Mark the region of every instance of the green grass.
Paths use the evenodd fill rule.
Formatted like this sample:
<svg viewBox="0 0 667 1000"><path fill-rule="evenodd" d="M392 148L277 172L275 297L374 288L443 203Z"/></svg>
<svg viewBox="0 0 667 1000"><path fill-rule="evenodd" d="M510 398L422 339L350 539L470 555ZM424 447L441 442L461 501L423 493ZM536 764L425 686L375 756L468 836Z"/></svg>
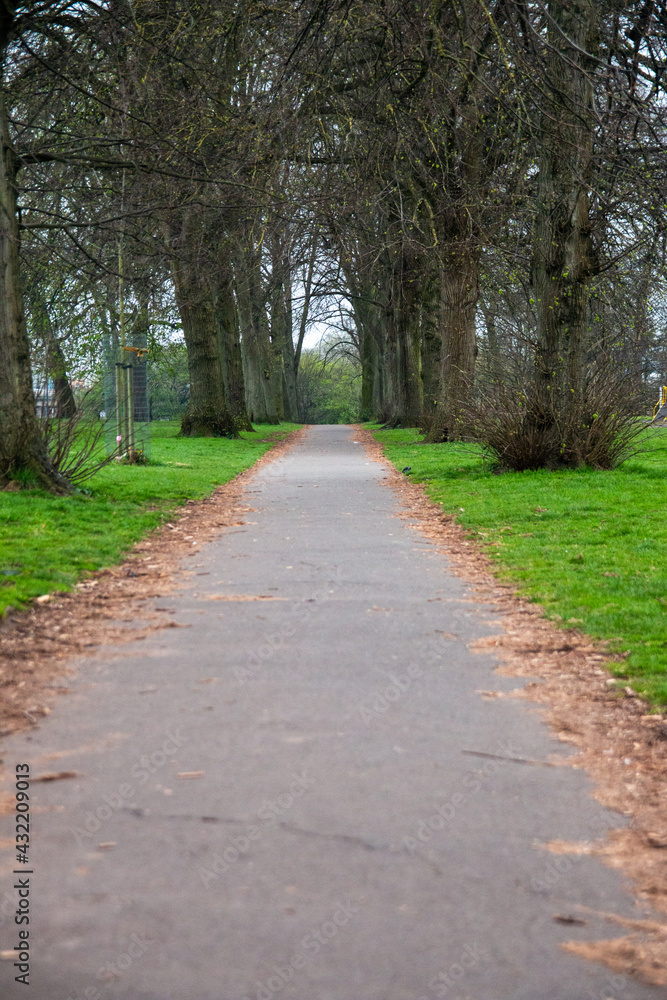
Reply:
<svg viewBox="0 0 667 1000"><path fill-rule="evenodd" d="M0 491L0 617L12 608L20 608L39 595L71 589L82 575L117 562L139 538L160 524L178 506L188 500L209 495L216 486L226 482L251 465L272 446L265 438L281 439L298 425L256 425L255 433L243 433L240 440L214 439L179 439L177 422L155 422L151 428L151 463L145 466L112 463L85 484L86 491L61 498L33 488L14 492Z"/></svg>
<svg viewBox="0 0 667 1000"><path fill-rule="evenodd" d="M591 470L494 474L479 446L461 444L421 445L416 430L375 431L376 425L369 425L398 469L411 465L411 480L423 483L430 498L438 502L484 545L502 579L516 584L520 593L541 604L548 616L565 628L577 628L596 638L611 640L610 650L629 653L624 661L612 664L612 670L658 706L667 705L667 523L664 491L667 478L667 435L660 431L647 432L647 449L611 472Z"/></svg>

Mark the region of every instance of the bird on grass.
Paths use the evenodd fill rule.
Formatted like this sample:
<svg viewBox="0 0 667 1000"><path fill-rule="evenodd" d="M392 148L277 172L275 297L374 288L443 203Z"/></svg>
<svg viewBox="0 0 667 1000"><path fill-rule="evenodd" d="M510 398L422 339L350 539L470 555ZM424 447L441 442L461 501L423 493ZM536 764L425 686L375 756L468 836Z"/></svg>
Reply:
<svg viewBox="0 0 667 1000"><path fill-rule="evenodd" d="M402 469L402 473L405 474L411 472L411 466L407 466Z"/></svg>

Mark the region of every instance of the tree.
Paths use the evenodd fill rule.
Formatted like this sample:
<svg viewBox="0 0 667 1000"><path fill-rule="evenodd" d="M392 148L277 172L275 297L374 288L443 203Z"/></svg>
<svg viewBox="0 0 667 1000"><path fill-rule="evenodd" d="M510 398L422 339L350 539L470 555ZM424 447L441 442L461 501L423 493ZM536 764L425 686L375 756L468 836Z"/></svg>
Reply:
<svg viewBox="0 0 667 1000"><path fill-rule="evenodd" d="M67 489L67 482L52 465L37 419L30 364L30 351L25 320L19 264L19 233L17 209L17 175L20 162L10 140L7 117L6 98L4 87L0 97L0 142L2 146L0 157L0 481L18 472L28 472L40 486L60 490ZM0 12L0 72L4 80L7 69L8 52L22 13L27 14L25 6L5 1ZM55 10L61 5L45 5Z"/></svg>
<svg viewBox="0 0 667 1000"><path fill-rule="evenodd" d="M579 400L584 376L584 357L589 321L589 288L595 265L590 214L590 192L593 182L593 82L600 50L600 10L592 0L576 0L568 5L548 3L546 73L547 99L542 109L541 132L531 281L535 299L537 330L537 372L547 408L556 400L558 408Z"/></svg>

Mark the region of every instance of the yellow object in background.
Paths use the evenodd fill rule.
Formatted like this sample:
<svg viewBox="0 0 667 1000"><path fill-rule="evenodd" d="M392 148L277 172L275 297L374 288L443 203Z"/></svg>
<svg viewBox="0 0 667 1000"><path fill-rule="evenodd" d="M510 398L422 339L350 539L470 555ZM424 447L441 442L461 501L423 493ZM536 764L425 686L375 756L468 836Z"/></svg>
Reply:
<svg viewBox="0 0 667 1000"><path fill-rule="evenodd" d="M653 409L653 414L652 419L656 419L656 415L659 415L661 409L667 405L667 386L662 386L660 392L659 400L656 404ZM667 412L663 415L663 419L667 419Z"/></svg>

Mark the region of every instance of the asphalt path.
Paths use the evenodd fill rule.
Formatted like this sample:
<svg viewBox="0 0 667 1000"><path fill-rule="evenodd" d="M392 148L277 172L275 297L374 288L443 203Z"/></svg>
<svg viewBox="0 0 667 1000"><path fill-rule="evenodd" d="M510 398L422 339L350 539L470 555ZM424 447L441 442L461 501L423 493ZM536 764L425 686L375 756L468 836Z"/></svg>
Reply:
<svg viewBox="0 0 667 1000"><path fill-rule="evenodd" d="M479 691L513 689L518 680L495 675L493 656L472 653L467 644L500 629L494 609L473 597L431 542L400 517L398 501L349 427L313 427L295 448L260 469L248 487L246 520L184 561L185 586L158 602L182 628L171 628L80 660L69 692L37 729L6 739L3 754L7 773L24 760L38 771L72 768L80 778L32 786L30 988L16 982L12 961L0 961L0 996L50 1000L392 1000L656 1000L661 993L566 952L560 943L611 938L625 933L595 913L642 916L620 874L589 856L558 856L543 848L550 840L592 841L626 820L595 802L583 771L547 764L570 752L551 735L534 707L518 699L483 699ZM18 945L12 822L3 818L0 948Z"/></svg>

